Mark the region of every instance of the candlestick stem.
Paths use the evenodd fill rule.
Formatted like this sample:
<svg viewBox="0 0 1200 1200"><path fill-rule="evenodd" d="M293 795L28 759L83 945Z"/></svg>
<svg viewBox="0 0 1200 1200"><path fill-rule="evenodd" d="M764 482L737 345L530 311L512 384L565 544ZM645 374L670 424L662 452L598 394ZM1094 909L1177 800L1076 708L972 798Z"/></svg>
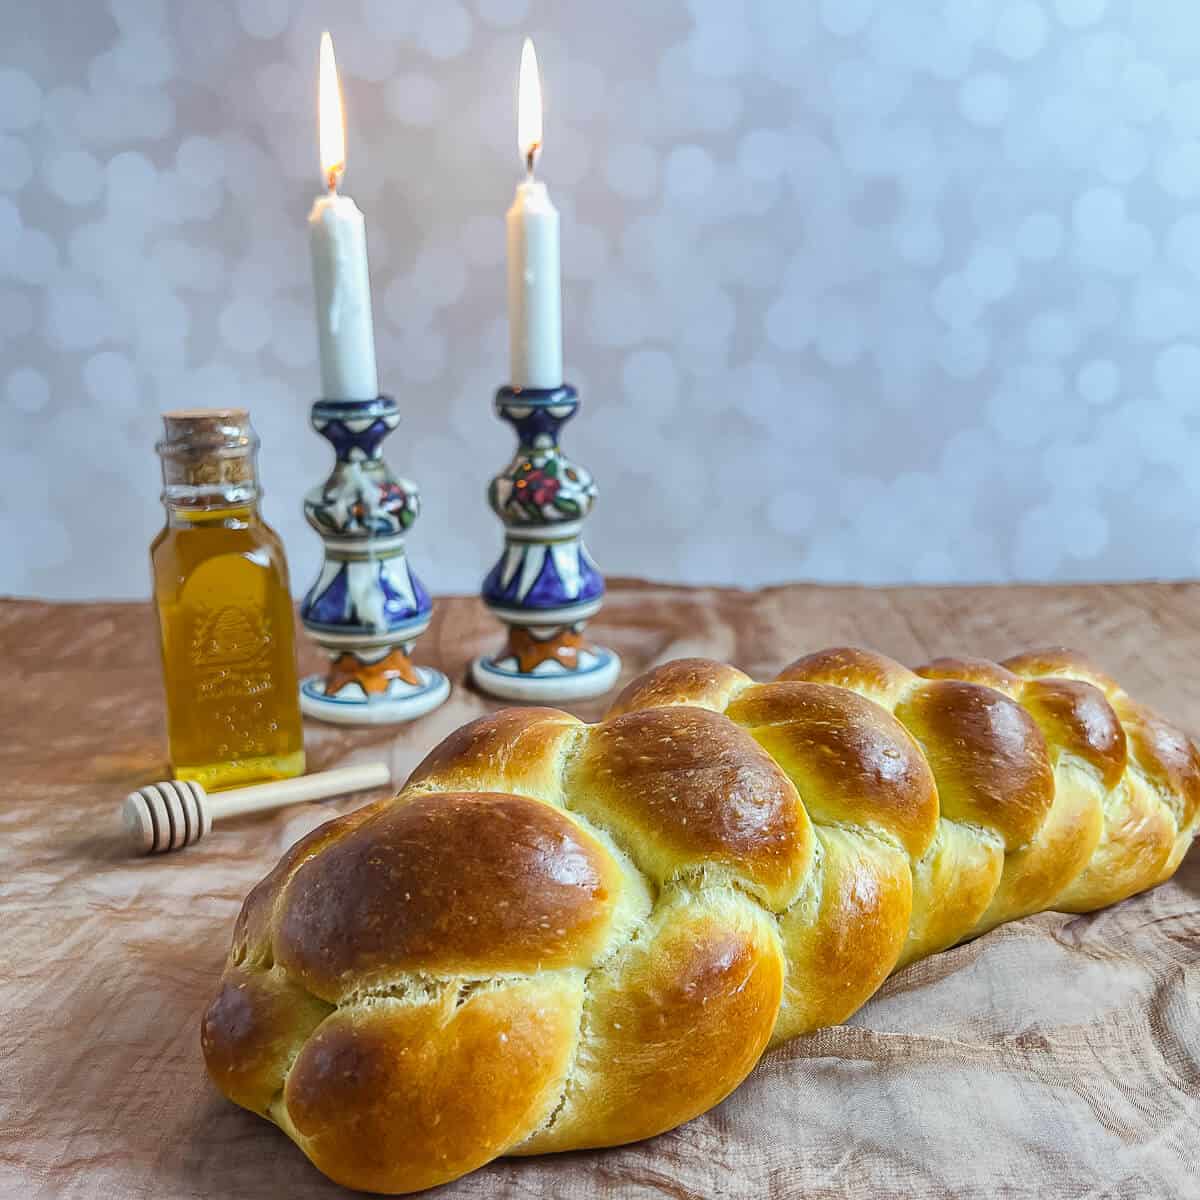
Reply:
<svg viewBox="0 0 1200 1200"><path fill-rule="evenodd" d="M615 652L593 644L584 635L585 623L601 608L605 583L582 541L582 525L597 495L590 473L564 455L558 443L558 430L576 413L579 403L574 387L565 384L555 389L501 388L496 397L496 413L515 428L519 443L514 459L491 483L488 500L505 527L505 550L484 581L481 594L486 605L509 630L507 644L497 655L478 657L472 664L472 680L484 691L503 698L541 702L559 701L601 695L613 687L621 665Z"/></svg>
<svg viewBox="0 0 1200 1200"><path fill-rule="evenodd" d="M301 605L302 623L333 660L328 674L308 677L301 684L301 709L310 716L340 724L396 723L413 719L439 706L449 694L449 682L441 672L411 663L413 643L431 622L432 601L407 561L405 538L419 512L419 491L412 481L394 476L382 456L382 442L399 424L399 411L393 398L381 396L369 401L319 401L312 407L311 424L335 449L336 461L330 477L305 497L305 516L323 540L324 560L321 573Z"/></svg>

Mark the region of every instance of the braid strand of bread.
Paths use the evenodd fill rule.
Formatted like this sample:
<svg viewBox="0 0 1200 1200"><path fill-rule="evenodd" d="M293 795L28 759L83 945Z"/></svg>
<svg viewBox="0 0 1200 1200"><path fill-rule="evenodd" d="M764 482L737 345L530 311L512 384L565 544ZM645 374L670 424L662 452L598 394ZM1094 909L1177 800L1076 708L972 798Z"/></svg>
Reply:
<svg viewBox="0 0 1200 1200"><path fill-rule="evenodd" d="M1076 655L1057 649L1007 660L939 659L916 671L863 649L832 649L802 658L765 685L710 660L677 660L634 680L596 726L551 709L509 709L462 727L425 758L400 794L328 823L295 845L244 902L220 991L203 1020L202 1041L210 1074L229 1099L274 1121L333 1180L361 1189L400 1194L446 1182L501 1156L614 1145L659 1134L714 1106L746 1077L768 1046L850 1017L895 969L1008 921L1046 909L1087 912L1153 886L1173 874L1196 832L1200 757L1189 740Z"/></svg>

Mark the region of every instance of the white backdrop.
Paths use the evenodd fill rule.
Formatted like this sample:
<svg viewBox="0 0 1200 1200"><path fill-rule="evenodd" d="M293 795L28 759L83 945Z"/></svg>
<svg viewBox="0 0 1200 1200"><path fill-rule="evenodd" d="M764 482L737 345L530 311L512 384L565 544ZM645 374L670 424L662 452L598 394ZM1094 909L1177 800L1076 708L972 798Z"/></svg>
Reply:
<svg viewBox="0 0 1200 1200"><path fill-rule="evenodd" d="M300 516L300 494L323 475L329 452L305 424L318 385L304 216L316 190L315 87L318 32L333 31L349 110L348 190L367 213L382 381L407 414L389 457L423 487L426 509L412 536L412 558L434 591L474 590L501 544L483 489L511 452L510 433L491 416L491 392L506 379L502 218L518 176L513 103L521 37L536 37L548 101L543 174L564 217L566 363L585 401L566 443L601 484L588 540L605 571L687 581L1063 579L1193 575L1200 564L1196 400L1200 366L1200 10L1193 0L650 0L627 6L580 0L45 0L6 4L0 17L0 590L68 597L147 593L146 547L160 520L154 438L163 408L246 403L263 437L268 514L286 538L298 592L316 571L317 543Z"/></svg>

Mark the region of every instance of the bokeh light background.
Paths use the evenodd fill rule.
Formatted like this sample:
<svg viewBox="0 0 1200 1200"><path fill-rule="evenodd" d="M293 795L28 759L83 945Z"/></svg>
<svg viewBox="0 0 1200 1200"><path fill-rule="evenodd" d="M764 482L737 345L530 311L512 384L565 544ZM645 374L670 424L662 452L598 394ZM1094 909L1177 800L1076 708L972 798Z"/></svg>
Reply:
<svg viewBox="0 0 1200 1200"><path fill-rule="evenodd" d="M548 101L543 175L563 216L566 361L585 403L565 442L602 487L588 540L607 573L750 585L782 580L951 581L1192 576L1200 564L1197 394L1200 376L1200 11L1195 0L650 0L632 6L580 0L41 0L6 4L0 19L0 590L65 597L146 595L146 548L158 524L157 413L173 406L247 404L262 435L267 514L286 537L297 592L314 576L319 546L300 515L301 493L324 476L329 451L306 426L317 383L305 214L317 189L315 91L318 32L333 30L347 100L350 162L345 185L367 214L382 382L402 403L406 422L389 443L392 462L421 483L426 507L412 539L413 560L435 591L473 590L500 548L500 529L483 502L486 479L510 457L511 433L491 416L491 394L506 378L503 215L518 177L513 107L521 37L536 37Z"/></svg>

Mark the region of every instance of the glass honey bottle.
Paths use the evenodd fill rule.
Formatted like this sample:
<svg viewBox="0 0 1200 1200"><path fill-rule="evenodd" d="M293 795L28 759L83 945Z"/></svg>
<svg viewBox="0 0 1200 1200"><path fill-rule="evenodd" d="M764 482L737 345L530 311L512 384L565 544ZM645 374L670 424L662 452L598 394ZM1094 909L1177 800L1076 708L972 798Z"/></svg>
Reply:
<svg viewBox="0 0 1200 1200"><path fill-rule="evenodd" d="M244 409L177 411L164 415L164 437L156 446L162 461L166 524L150 546L166 696L169 751L174 776L214 789L298 775L305 767L294 642L294 622L285 555L279 537L260 516L256 458L259 442Z"/></svg>

